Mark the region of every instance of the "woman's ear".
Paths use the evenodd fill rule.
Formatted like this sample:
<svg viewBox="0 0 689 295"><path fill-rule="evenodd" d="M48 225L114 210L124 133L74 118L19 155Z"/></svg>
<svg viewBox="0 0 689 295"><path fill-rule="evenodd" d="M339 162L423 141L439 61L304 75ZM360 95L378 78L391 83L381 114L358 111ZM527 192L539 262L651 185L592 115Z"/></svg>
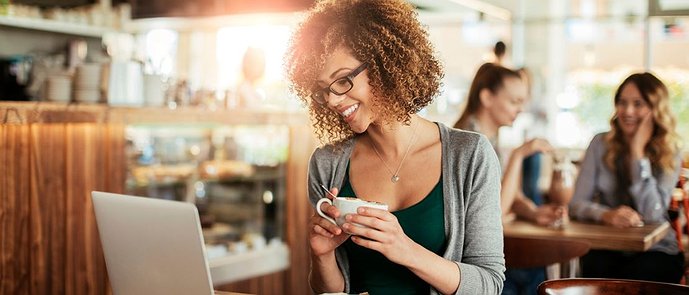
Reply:
<svg viewBox="0 0 689 295"><path fill-rule="evenodd" d="M484 107L488 107L492 105L493 99L493 95L489 88L483 88L479 93L479 98L482 106Z"/></svg>

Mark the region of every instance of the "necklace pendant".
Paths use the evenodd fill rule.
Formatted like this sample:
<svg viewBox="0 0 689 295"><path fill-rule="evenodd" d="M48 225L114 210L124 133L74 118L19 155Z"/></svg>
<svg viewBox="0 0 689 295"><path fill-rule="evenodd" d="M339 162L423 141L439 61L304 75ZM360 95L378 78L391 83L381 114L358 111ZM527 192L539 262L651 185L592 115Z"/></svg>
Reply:
<svg viewBox="0 0 689 295"><path fill-rule="evenodd" d="M394 183L397 183L399 180L400 179L398 175L394 175L391 177L391 181Z"/></svg>

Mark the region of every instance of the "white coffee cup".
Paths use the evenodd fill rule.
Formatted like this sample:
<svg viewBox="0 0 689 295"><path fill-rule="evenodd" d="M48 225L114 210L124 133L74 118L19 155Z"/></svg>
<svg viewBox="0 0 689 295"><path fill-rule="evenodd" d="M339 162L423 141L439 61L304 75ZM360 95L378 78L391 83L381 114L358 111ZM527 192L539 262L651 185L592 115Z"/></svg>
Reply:
<svg viewBox="0 0 689 295"><path fill-rule="evenodd" d="M332 200L328 198L322 198L317 202L316 209L317 213L322 217L336 225L340 226L345 223L345 216L349 214L356 214L359 207L367 207L384 210L388 211L388 205L383 203L376 202L363 200L358 198L346 197L337 197ZM335 220L324 213L320 208L322 203L324 202L334 206L340 211L340 216Z"/></svg>

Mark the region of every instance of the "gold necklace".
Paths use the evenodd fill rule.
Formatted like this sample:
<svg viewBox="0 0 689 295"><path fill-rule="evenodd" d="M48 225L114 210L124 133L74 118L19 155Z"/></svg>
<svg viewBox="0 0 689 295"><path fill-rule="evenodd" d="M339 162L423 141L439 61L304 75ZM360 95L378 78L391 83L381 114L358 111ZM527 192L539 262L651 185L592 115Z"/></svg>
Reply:
<svg viewBox="0 0 689 295"><path fill-rule="evenodd" d="M384 165L390 174L392 174L391 181L392 183L396 183L400 180L399 173L403 163L405 160L416 138L416 128L418 128L418 124L413 128L413 133L406 151L399 165L394 173L378 151L376 147L374 142L369 138L369 142L376 154Z"/></svg>

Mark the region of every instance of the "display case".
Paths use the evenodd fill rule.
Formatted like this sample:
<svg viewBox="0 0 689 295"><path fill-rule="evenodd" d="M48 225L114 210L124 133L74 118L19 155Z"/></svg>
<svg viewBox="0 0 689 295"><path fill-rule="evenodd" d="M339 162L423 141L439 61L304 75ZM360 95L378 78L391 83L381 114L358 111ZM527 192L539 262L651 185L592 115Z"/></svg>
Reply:
<svg viewBox="0 0 689 295"><path fill-rule="evenodd" d="M200 217L214 284L223 284L284 269L289 265L285 243L285 167L289 144L289 127L273 125L245 126L239 125L227 126L218 124L152 125L136 124L125 127L127 170L126 193L164 199L189 202L196 204Z"/></svg>

